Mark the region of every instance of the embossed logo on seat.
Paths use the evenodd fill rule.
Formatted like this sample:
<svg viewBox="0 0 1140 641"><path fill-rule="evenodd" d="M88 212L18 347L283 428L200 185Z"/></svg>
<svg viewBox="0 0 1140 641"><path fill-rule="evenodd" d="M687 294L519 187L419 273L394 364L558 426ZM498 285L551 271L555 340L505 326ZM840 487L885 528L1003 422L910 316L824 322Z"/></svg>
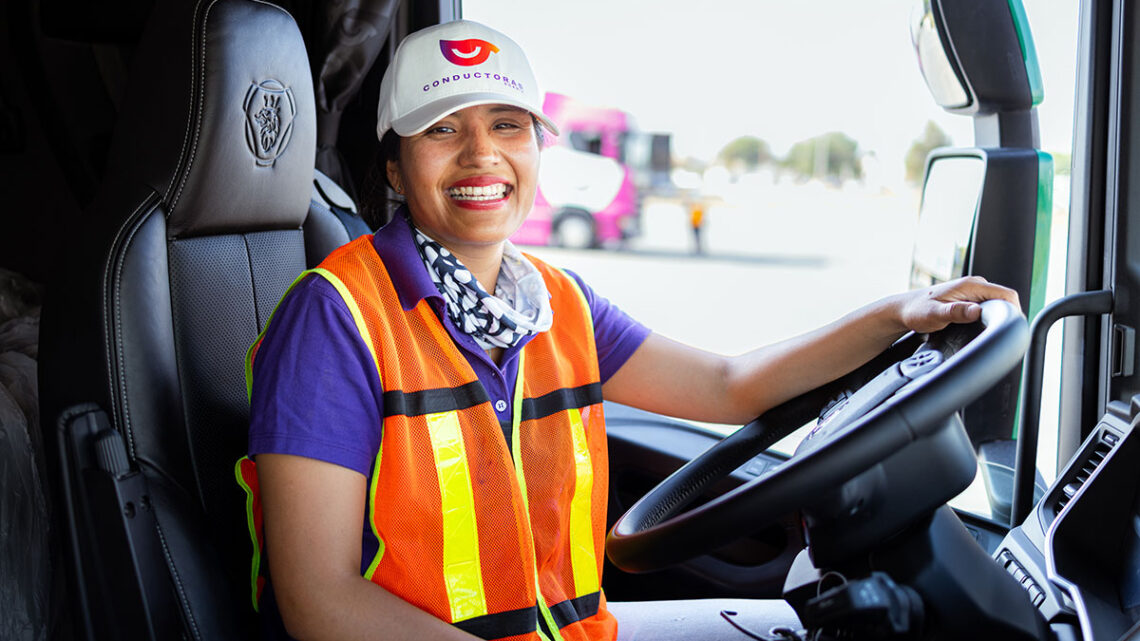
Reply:
<svg viewBox="0 0 1140 641"><path fill-rule="evenodd" d="M286 148L289 142L296 113L295 101L292 90L276 80L270 79L257 83L252 83L246 95L243 105L246 115L245 131L247 145L255 157L257 166L271 167Z"/></svg>

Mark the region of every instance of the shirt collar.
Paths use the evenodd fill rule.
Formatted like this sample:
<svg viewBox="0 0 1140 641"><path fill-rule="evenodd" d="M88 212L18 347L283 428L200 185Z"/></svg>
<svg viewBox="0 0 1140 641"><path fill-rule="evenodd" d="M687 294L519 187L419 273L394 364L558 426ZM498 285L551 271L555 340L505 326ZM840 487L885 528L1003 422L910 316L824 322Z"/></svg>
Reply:
<svg viewBox="0 0 1140 641"><path fill-rule="evenodd" d="M401 206L395 213L392 220L374 234L373 245L385 267L396 291L402 307L406 311L410 311L422 300L429 299L441 321L458 344L490 363L489 358L471 337L457 330L443 311L446 302L431 277L416 247L411 228L407 218L406 206ZM511 367L517 367L517 357L522 348L533 339L532 335L524 337L514 346L505 351L498 366L503 372L509 372Z"/></svg>
<svg viewBox="0 0 1140 641"><path fill-rule="evenodd" d="M444 304L443 298L428 272L416 248L411 228L406 218L406 208L401 206L388 224L376 232L373 239L374 248L384 264L394 285L402 306L406 311L413 309L421 300L436 298L439 304Z"/></svg>

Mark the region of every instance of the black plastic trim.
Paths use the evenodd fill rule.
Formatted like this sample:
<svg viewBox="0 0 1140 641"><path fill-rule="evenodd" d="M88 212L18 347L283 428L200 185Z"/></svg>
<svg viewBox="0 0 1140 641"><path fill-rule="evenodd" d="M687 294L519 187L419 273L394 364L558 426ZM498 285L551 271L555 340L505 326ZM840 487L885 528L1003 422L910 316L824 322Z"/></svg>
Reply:
<svg viewBox="0 0 1140 641"><path fill-rule="evenodd" d="M1024 521L1032 510L1038 437L1041 408L1041 393L1047 335L1051 327L1060 319L1073 316L1087 316L1102 315L1111 312L1113 304L1113 292L1105 290L1074 294L1058 300L1041 310L1031 327L1030 343L1024 362L1022 381L1022 411L1018 434L1014 478L1014 490L1010 521L1011 528Z"/></svg>

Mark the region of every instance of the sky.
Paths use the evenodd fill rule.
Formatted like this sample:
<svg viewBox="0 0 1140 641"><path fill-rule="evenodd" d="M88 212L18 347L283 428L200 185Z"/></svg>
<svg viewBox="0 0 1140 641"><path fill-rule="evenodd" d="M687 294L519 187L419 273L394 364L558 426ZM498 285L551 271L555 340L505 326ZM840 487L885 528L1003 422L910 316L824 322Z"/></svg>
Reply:
<svg viewBox="0 0 1140 641"><path fill-rule="evenodd" d="M903 156L929 120L937 123L959 147L973 145L972 119L944 112L934 104L919 71L909 34L912 0L703 0L699 2L672 0L463 0L463 17L486 23L514 38L527 52L543 89L566 94L589 104L622 108L632 114L641 130L673 133L675 154L711 161L722 146L740 135L752 135L767 141L777 155L785 153L794 143L830 131L841 131L856 140L863 151L873 151L886 172L901 178ZM1067 153L1071 143L1078 3L1073 0L1024 0L1043 75L1045 99L1039 108L1042 148Z"/></svg>

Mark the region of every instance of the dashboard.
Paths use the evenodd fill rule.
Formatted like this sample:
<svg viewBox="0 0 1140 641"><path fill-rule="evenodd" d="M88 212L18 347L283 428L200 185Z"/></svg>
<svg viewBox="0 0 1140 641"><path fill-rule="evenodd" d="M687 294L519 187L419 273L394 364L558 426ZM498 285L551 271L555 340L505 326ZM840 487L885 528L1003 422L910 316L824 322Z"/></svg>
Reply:
<svg viewBox="0 0 1140 641"><path fill-rule="evenodd" d="M1140 514L1137 503L1137 489L1140 484L1140 436L1135 428L1140 417L1140 404L1134 402L1131 406L1113 402L1075 456L1022 524L1009 532L993 554L998 563L1020 583L1059 640L1074 639L1112 640L1137 638L1140 633Z"/></svg>

